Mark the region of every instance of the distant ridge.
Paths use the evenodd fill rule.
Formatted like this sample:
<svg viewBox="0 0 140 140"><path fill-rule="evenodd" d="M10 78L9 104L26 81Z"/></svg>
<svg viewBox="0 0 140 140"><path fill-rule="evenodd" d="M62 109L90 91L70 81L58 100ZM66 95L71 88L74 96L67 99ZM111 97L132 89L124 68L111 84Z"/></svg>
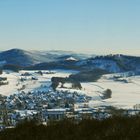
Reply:
<svg viewBox="0 0 140 140"><path fill-rule="evenodd" d="M86 70L101 69L105 70L109 72L118 73L116 72L136 71L140 71L140 57L136 56L120 55L122 54L114 55L109 55L99 56L84 54L78 54L70 52L60 51L28 51L20 49L12 49L6 51L0 52L0 64L5 66L8 65L15 65L19 67L21 67L25 69L34 69L38 70L45 69L43 70L50 69L65 69L82 70Z"/></svg>
<svg viewBox="0 0 140 140"><path fill-rule="evenodd" d="M14 48L16 49L12 49L5 51L0 52L0 61L6 61L7 64L12 64L27 67L25 66L29 66L41 63L47 62L51 62L63 60L65 58L67 58L67 56L71 57L71 56L75 58L76 59L80 59L89 57L88 56L87 54L87 56L83 54L77 54L72 52L58 51L28 51L20 49Z"/></svg>

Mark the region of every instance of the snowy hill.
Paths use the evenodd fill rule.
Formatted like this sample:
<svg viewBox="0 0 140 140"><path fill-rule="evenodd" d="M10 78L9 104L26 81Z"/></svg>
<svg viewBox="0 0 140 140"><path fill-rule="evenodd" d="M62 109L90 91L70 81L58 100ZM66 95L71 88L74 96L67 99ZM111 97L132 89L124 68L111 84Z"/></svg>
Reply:
<svg viewBox="0 0 140 140"><path fill-rule="evenodd" d="M77 59L74 57L63 57L63 59L59 59L58 61L41 63L33 66L31 69L45 69L43 70L50 69L67 69L82 70L86 70L101 69L107 71L111 73L125 72L130 71L140 71L140 57L120 55L111 55L107 56L109 55L105 56L98 56L85 59Z"/></svg>
<svg viewBox="0 0 140 140"><path fill-rule="evenodd" d="M0 52L0 61L6 61L8 65L9 64L12 64L22 66L29 66L34 65L39 63L48 62L56 61L65 59L65 56L66 58L69 54L69 57L75 56L73 57L79 58L84 57L84 56L85 55L80 54L76 54L71 52L57 51L27 51L19 49L11 49L11 50ZM87 59L87 56L85 56L86 57Z"/></svg>
<svg viewBox="0 0 140 140"><path fill-rule="evenodd" d="M25 70L27 66L29 70L30 69L35 70L41 69L43 70L52 69L64 69L83 70L102 69L112 73L124 72L129 71L140 71L140 57L133 56L119 55L113 55L99 56L84 54L77 54L72 52L62 51L27 51L19 49L11 49L11 50L0 52L0 62L5 62L6 64L10 64L24 67Z"/></svg>
<svg viewBox="0 0 140 140"><path fill-rule="evenodd" d="M111 72L116 73L120 72L133 71L139 71L140 69L140 57L131 56L119 55L109 55L105 56L97 56L93 58L90 58L85 61L86 60L78 62L77 65L81 66L82 67L93 69L97 68L105 70Z"/></svg>

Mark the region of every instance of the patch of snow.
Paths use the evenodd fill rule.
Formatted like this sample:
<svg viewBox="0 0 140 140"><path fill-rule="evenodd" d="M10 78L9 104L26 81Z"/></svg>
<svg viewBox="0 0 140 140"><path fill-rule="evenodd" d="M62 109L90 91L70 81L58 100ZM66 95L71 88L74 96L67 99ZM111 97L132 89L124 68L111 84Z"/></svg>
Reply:
<svg viewBox="0 0 140 140"><path fill-rule="evenodd" d="M70 61L76 61L78 60L73 57L70 57L65 60Z"/></svg>

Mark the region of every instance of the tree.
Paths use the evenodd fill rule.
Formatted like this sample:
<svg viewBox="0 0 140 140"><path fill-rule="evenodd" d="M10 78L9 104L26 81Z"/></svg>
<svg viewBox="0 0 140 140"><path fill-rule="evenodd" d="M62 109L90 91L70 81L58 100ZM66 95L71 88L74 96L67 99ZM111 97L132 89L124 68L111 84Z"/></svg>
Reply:
<svg viewBox="0 0 140 140"><path fill-rule="evenodd" d="M82 88L81 83L76 81L75 80L72 84L72 88L76 89L80 89L81 91Z"/></svg>
<svg viewBox="0 0 140 140"><path fill-rule="evenodd" d="M3 72L0 68L0 76Z"/></svg>
<svg viewBox="0 0 140 140"><path fill-rule="evenodd" d="M58 88L59 82L52 82L51 86L54 91L56 91L57 86Z"/></svg>
<svg viewBox="0 0 140 140"><path fill-rule="evenodd" d="M102 99L106 99L111 98L112 94L112 93L111 89L106 89L108 90L105 90L103 94Z"/></svg>

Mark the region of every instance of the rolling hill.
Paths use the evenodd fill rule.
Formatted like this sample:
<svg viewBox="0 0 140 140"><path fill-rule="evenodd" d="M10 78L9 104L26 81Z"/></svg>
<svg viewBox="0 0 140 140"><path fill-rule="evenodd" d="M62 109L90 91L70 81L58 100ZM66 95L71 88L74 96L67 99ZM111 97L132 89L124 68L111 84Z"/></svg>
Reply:
<svg viewBox="0 0 140 140"><path fill-rule="evenodd" d="M27 51L19 49L11 49L11 50L0 52L0 64L5 65L15 65L24 69L36 69L41 70L52 69L64 69L83 70L87 70L100 69L113 73L123 72L130 71L140 71L140 57L136 56L118 55L94 56L96 55L80 54L71 52L63 51Z"/></svg>

